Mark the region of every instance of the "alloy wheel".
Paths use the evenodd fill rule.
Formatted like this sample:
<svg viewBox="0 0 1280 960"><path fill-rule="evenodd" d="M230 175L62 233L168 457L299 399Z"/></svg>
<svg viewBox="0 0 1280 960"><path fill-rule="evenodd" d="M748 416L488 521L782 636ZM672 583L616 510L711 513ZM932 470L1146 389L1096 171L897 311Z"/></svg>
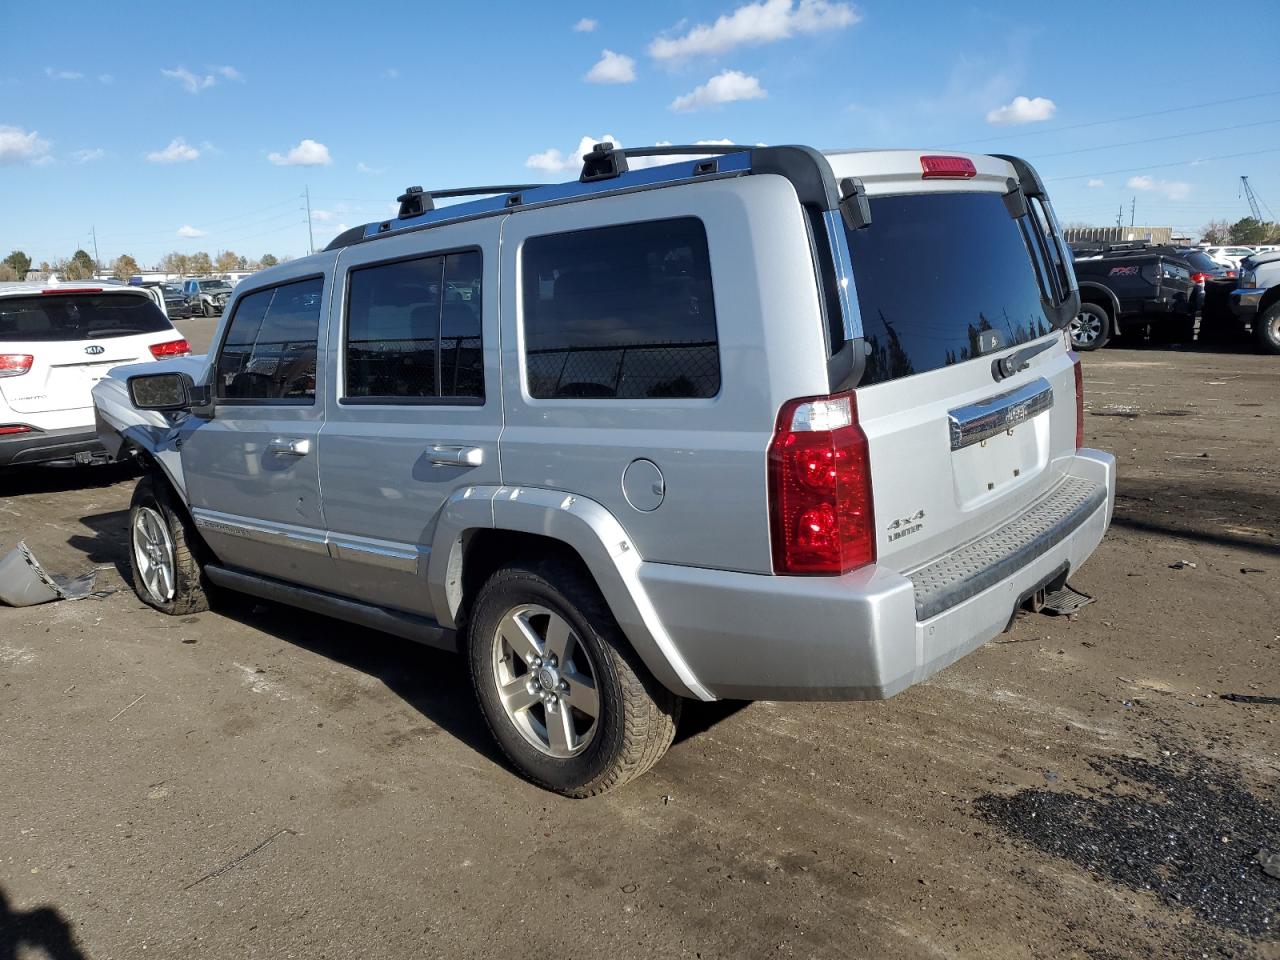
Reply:
<svg viewBox="0 0 1280 960"><path fill-rule="evenodd" d="M167 603L174 598L176 584L174 547L167 524L159 512L150 507L142 506L135 511L131 537L135 563L148 594L158 603Z"/></svg>

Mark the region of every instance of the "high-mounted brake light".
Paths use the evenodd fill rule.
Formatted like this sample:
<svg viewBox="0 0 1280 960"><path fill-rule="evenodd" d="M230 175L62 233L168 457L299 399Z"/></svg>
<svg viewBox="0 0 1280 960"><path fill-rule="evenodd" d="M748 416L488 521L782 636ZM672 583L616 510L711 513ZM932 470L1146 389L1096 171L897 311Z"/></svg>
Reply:
<svg viewBox="0 0 1280 960"><path fill-rule="evenodd" d="M1076 401L1076 425L1075 446L1078 451L1084 446L1084 392L1082 368L1078 354L1073 361Z"/></svg>
<svg viewBox="0 0 1280 960"><path fill-rule="evenodd" d="M852 391L827 397L797 399L782 406L768 454L768 467L774 571L780 574L843 574L876 560L876 544L868 440L857 420L856 398Z"/></svg>
<svg viewBox="0 0 1280 960"><path fill-rule="evenodd" d="M31 369L34 359L32 355L20 354L0 354L0 378L18 376L25 374Z"/></svg>
<svg viewBox="0 0 1280 960"><path fill-rule="evenodd" d="M29 433L32 432L32 428L26 425L17 424L13 425L0 425L0 436L5 436Z"/></svg>
<svg viewBox="0 0 1280 960"><path fill-rule="evenodd" d="M185 356L191 353L190 345L186 338L167 342L151 344L149 348L154 358L159 359L171 357Z"/></svg>
<svg viewBox="0 0 1280 960"><path fill-rule="evenodd" d="M77 294L86 293L99 293L103 292L103 288L82 287L77 288L67 287L55 287L41 290L41 295L48 295Z"/></svg>
<svg viewBox="0 0 1280 960"><path fill-rule="evenodd" d="M968 158L957 156L935 155L922 155L920 159L922 170L922 179L969 179L975 177L977 172L974 163Z"/></svg>

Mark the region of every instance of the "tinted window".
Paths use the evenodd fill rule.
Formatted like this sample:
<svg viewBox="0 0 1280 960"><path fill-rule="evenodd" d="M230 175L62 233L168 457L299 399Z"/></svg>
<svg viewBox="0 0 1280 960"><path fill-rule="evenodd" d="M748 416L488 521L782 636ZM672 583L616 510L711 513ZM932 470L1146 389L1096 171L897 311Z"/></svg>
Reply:
<svg viewBox="0 0 1280 960"><path fill-rule="evenodd" d="M317 342L323 283L319 277L254 292L238 301L218 359L216 380L217 397L224 400L314 402Z"/></svg>
<svg viewBox="0 0 1280 960"><path fill-rule="evenodd" d="M719 393L720 377L715 317L706 233L701 222L693 217L601 228L532 238L525 242L523 256L523 317L529 394L536 398L708 398Z"/></svg>
<svg viewBox="0 0 1280 960"><path fill-rule="evenodd" d="M928 371L1017 345L1049 333L1054 328L1044 309L1041 292L1022 225L1008 215L1001 195L993 193L936 193L871 198L872 225L847 232L859 305L869 352L864 385Z"/></svg>
<svg viewBox="0 0 1280 960"><path fill-rule="evenodd" d="M173 330L171 325L163 312L149 296L127 295L63 295L51 294L26 297L0 298L0 341L58 341L108 338Z"/></svg>
<svg viewBox="0 0 1280 960"><path fill-rule="evenodd" d="M351 398L377 398L389 401L452 398L479 401L484 399L482 327L482 256L477 250L445 255L426 257L352 270L349 279L346 355L346 397Z"/></svg>

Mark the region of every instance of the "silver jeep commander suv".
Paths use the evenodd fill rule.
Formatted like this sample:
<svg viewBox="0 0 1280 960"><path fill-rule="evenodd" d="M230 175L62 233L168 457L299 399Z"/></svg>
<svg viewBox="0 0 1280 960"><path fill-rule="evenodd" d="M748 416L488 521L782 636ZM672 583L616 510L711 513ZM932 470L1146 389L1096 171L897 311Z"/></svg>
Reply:
<svg viewBox="0 0 1280 960"><path fill-rule="evenodd" d="M101 438L111 453L133 451L149 468L134 496L129 529L135 586L143 601L172 615L201 610L214 586L286 602L465 654L484 716L512 764L532 781L570 796L596 795L648 770L671 743L682 699L884 699L926 678L1005 629L1018 608L1058 589L1100 542L1113 512L1113 457L1082 447L1081 370L1063 332L1079 303L1070 257L1037 173L1019 158L896 151L820 153L806 147L666 147L624 151L603 143L586 156L577 182L434 191L475 198L436 210L432 193L410 187L395 218L346 231L323 252L254 274L233 291L209 355L117 370L94 389ZM670 162L630 171L627 157L660 155Z"/></svg>

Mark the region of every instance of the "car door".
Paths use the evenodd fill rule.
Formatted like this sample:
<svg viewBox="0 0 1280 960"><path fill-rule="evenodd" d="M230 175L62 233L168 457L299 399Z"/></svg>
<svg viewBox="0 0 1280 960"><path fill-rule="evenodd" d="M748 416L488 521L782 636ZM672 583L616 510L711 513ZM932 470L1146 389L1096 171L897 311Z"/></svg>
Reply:
<svg viewBox="0 0 1280 960"><path fill-rule="evenodd" d="M331 262L321 267L312 259L238 297L220 328L208 375L212 388L211 416L193 416L182 439L182 458L189 500L197 527L220 560L226 565L301 584L323 587L331 581L332 567L325 540L317 461L317 440L323 417L325 304L329 290Z"/></svg>
<svg viewBox="0 0 1280 960"><path fill-rule="evenodd" d="M490 218L344 248L338 259L328 348L336 358L337 384L330 396L320 440L320 468L329 541L340 591L370 603L427 616L433 614L426 584L427 562L439 512L452 494L468 486L499 483L498 440L502 425L497 321L498 245L502 218Z"/></svg>

